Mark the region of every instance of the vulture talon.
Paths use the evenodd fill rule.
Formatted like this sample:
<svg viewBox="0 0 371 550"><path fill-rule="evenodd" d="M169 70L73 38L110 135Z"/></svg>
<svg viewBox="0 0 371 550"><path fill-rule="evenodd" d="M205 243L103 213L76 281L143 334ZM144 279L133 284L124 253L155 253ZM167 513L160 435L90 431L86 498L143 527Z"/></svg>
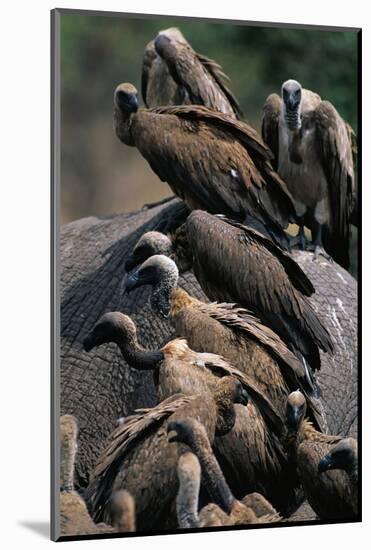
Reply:
<svg viewBox="0 0 371 550"><path fill-rule="evenodd" d="M326 252L323 247L317 245L317 246L314 247L314 251L312 261L316 261L319 260L320 255L321 256L328 260L328 261L332 263L333 262L333 258L328 254Z"/></svg>

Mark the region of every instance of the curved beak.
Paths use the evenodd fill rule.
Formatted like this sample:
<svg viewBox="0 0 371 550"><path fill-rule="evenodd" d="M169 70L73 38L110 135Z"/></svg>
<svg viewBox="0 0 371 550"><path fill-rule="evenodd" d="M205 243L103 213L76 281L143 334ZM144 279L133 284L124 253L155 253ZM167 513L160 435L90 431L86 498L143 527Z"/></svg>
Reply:
<svg viewBox="0 0 371 550"><path fill-rule="evenodd" d="M300 420L300 412L298 408L296 407L292 407L288 409L287 413L286 420L288 427L296 431L298 428Z"/></svg>
<svg viewBox="0 0 371 550"><path fill-rule="evenodd" d="M176 442L177 438L177 432L174 430L170 430L167 435L167 438L169 443L174 442Z"/></svg>
<svg viewBox="0 0 371 550"><path fill-rule="evenodd" d="M139 273L138 271L126 278L125 288L128 293L136 288L141 285L140 280Z"/></svg>
<svg viewBox="0 0 371 550"><path fill-rule="evenodd" d="M83 347L86 352L90 352L95 346L95 341L93 333L90 333L83 341Z"/></svg>
<svg viewBox="0 0 371 550"><path fill-rule="evenodd" d="M321 473L322 473L330 469L331 469L332 463L331 458L327 455L321 459L318 465L318 472Z"/></svg>
<svg viewBox="0 0 371 550"><path fill-rule="evenodd" d="M245 388L242 388L241 395L240 405L241 404L247 406L249 401L249 397L248 393Z"/></svg>

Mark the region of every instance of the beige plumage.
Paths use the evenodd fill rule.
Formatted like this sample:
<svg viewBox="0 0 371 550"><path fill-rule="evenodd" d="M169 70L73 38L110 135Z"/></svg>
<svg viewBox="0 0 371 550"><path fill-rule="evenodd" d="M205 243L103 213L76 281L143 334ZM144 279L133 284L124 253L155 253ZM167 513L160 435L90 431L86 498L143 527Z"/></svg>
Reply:
<svg viewBox="0 0 371 550"><path fill-rule="evenodd" d="M354 133L330 102L322 100L318 94L304 88L295 80L288 80L282 84L281 98L276 94L271 94L265 102L261 134L275 156L274 166L285 181L294 199L298 223L311 229L316 253L323 246L332 257L345 268L349 267L350 218L355 197L353 158L352 151L355 147ZM301 230L301 244L305 247L303 230Z"/></svg>

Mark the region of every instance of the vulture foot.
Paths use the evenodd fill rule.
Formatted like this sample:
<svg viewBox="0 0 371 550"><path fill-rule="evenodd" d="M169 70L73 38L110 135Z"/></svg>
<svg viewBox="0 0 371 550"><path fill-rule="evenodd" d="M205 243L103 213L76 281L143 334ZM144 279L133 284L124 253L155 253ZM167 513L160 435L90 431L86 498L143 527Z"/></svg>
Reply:
<svg viewBox="0 0 371 550"><path fill-rule="evenodd" d="M323 247L319 246L315 246L314 248L314 252L313 256L312 261L314 261L318 260L320 256L324 257L326 259L330 262L333 262L333 258L325 251Z"/></svg>

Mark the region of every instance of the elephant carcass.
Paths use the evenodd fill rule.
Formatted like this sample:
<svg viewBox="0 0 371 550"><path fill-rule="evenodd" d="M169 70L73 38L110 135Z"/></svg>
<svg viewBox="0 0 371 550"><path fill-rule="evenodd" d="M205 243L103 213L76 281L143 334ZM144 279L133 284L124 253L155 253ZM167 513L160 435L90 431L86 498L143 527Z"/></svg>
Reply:
<svg viewBox="0 0 371 550"><path fill-rule="evenodd" d="M160 346L174 335L169 321L158 318L151 310L148 303L150 289L142 288L128 295L124 293L125 261L140 236L151 229L162 229L171 215L179 210L180 200L174 199L166 203L131 214L124 214L105 217L89 217L62 226L60 233L60 256L61 343L60 352L61 414L70 413L77 417L80 426L79 445L76 468L76 483L78 487L85 487L105 439L115 426L118 418L128 415L137 407L147 407L156 404L156 394L152 373L140 372L128 367L114 344L102 346L87 354L83 349L82 341L101 315L107 311L119 310L131 315L137 326L140 341L150 348ZM327 322L336 342L336 355L330 359L324 356L322 370L318 376L330 432L356 436L357 404L357 346L356 281L340 267L323 259L313 263L310 253L296 253L297 260L311 278L317 290L313 302ZM196 298L206 299L192 273L187 272L180 277L180 285Z"/></svg>

